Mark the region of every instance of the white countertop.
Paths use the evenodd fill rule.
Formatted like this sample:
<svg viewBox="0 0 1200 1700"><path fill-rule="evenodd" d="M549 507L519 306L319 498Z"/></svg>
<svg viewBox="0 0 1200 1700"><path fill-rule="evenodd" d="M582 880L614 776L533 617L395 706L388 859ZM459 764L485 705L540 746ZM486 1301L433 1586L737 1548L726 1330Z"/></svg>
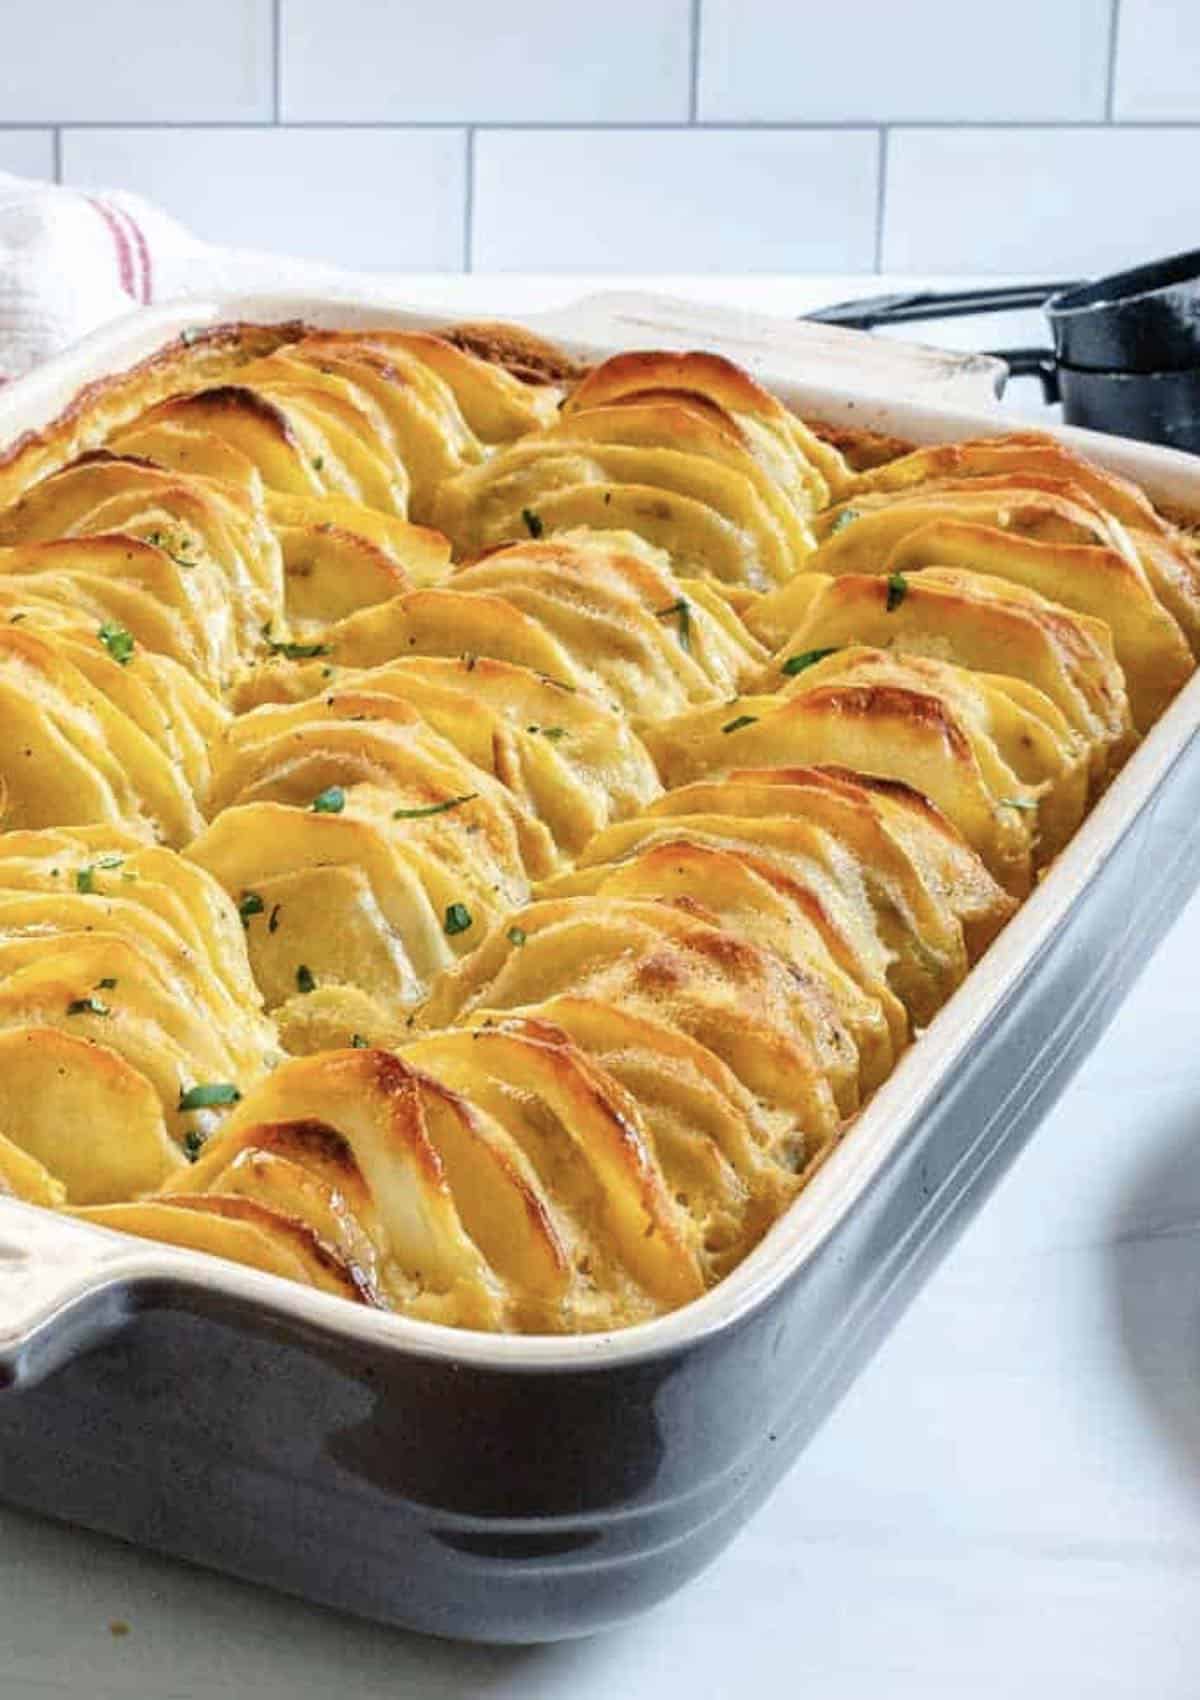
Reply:
<svg viewBox="0 0 1200 1700"><path fill-rule="evenodd" d="M1171 933L1101 1045L1012 1172L770 1502L708 1573L646 1619L592 1641L531 1650L461 1648L364 1625L90 1536L0 1509L0 1700L197 1700L254 1693L256 1700L413 1696L413 1700L714 1700L808 1694L840 1700L1193 1700L1200 1690L1200 1059L1196 1038L1195 964L1200 956L1200 900ZM671 292L788 311L853 292L890 288L889 280L641 280ZM438 281L436 294L467 312L570 300L583 279ZM959 321L955 347L985 340ZM433 298L434 286L412 279L408 298ZM109 1621L127 1621L131 1632L115 1639Z"/></svg>

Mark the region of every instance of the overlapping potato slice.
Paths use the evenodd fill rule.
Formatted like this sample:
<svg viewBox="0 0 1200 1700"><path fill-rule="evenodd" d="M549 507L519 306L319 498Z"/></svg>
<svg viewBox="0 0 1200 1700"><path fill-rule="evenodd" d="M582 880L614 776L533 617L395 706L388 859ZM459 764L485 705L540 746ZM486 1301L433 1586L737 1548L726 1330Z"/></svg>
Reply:
<svg viewBox="0 0 1200 1700"><path fill-rule="evenodd" d="M1056 704L1088 749L1093 782L1099 787L1128 753L1134 739L1123 675L1114 657L1109 627L1099 620L1075 614L1030 591L980 573L931 568L911 576L848 575L835 578L808 572L797 576L791 606L799 622L761 677L760 688L776 689L827 654L858 644L951 662L971 670L1014 677L1037 687Z"/></svg>
<svg viewBox="0 0 1200 1700"><path fill-rule="evenodd" d="M860 1098L857 1048L828 991L816 976L786 967L782 959L670 903L585 896L535 902L492 931L480 947L436 982L417 1024L435 1027L488 1011L533 1010L548 997L571 993L610 1002L629 1013L667 1022L717 1053L759 1102L772 1124L772 1155L785 1168L799 1173L826 1149Z"/></svg>
<svg viewBox="0 0 1200 1700"><path fill-rule="evenodd" d="M993 439L980 439L919 450L859 476L851 487L853 495L911 490L916 485L940 482L970 490L989 484L999 489L1027 484L1085 503L1105 518L1110 537L1120 550L1132 547L1159 599L1183 630L1194 654L1200 653L1200 565L1177 528L1158 514L1144 493L1128 480L1087 460L1054 437L1030 431Z"/></svg>
<svg viewBox="0 0 1200 1700"><path fill-rule="evenodd" d="M61 1182L56 1179L45 1166L0 1133L0 1196L14 1197L24 1202L38 1205L44 1208L59 1209L66 1203L66 1192Z"/></svg>
<svg viewBox="0 0 1200 1700"><path fill-rule="evenodd" d="M76 1202L110 1202L150 1190L179 1164L175 1142L211 1126L237 1091L263 1074L275 1048L275 1032L262 1016L236 913L213 879L167 850L146 847L129 835L95 828L56 832L8 832L0 838L0 1132L46 1165Z"/></svg>
<svg viewBox="0 0 1200 1700"><path fill-rule="evenodd" d="M838 452L732 361L711 352L682 353L647 351L615 355L591 370L567 397L562 410L566 417L615 405L632 406L665 398L680 403L715 423L730 441L746 447L770 472L801 510L808 513L826 505L847 481L849 474Z"/></svg>
<svg viewBox="0 0 1200 1700"><path fill-rule="evenodd" d="M187 853L214 876L242 910L253 974L270 1008L319 989L358 988L385 1011L418 1001L434 975L477 942L491 922L527 898L529 889L510 819L493 791L442 793L453 806L430 812L429 804L405 799L426 797L428 778L414 767L407 792L400 783L386 788L358 784L346 792L343 809L334 815L267 800L227 807ZM378 1036L378 1016L366 1031Z"/></svg>
<svg viewBox="0 0 1200 1700"><path fill-rule="evenodd" d="M346 1262L333 1247L304 1222L261 1203L256 1198L234 1191L203 1196L148 1200L79 1207L71 1211L76 1218L139 1237L213 1255L356 1302L382 1306L383 1301L359 1267Z"/></svg>
<svg viewBox="0 0 1200 1700"><path fill-rule="evenodd" d="M677 831L644 823L644 838L631 849L623 835L617 861L584 867L544 884L538 892L543 899L588 894L618 899L657 901L682 905L690 913L778 955L795 968L820 979L857 1047L861 1090L868 1093L888 1075L906 1035L906 1021L898 1002L880 987L882 995L873 996L838 963L813 912L818 904L811 890L790 879L765 856L739 852L737 842L711 840L691 831L688 820ZM596 852L603 855L605 834Z"/></svg>
<svg viewBox="0 0 1200 1700"><path fill-rule="evenodd" d="M171 1184L172 1197L222 1194L247 1159L265 1153L285 1159L326 1184L318 1196L281 1180L272 1200L299 1220L330 1228L330 1192L336 1192L373 1248L377 1280L394 1305L410 1314L481 1327L594 1328L631 1313L646 1315L697 1293L703 1284L686 1215L667 1195L634 1106L560 1031L518 1022L498 1024L478 1037L468 1031L428 1036L399 1056L376 1050L351 1050L291 1061L242 1104L190 1171Z"/></svg>
<svg viewBox="0 0 1200 1700"><path fill-rule="evenodd" d="M8 829L102 822L125 825L146 837L181 845L204 824L195 792L207 788L208 754L196 745L224 719L218 705L191 681L172 721L147 682L173 664L161 657L146 657L130 672L106 655L100 628L93 639L80 642L74 632L11 622L0 626L0 714L6 733L0 753L0 823Z"/></svg>
<svg viewBox="0 0 1200 1700"><path fill-rule="evenodd" d="M735 694L754 672L760 648L726 602L705 582L676 578L667 555L631 533L578 530L561 533L550 541L517 543L458 569L449 588L499 597L554 638L573 663L572 682L584 680L627 713L644 720L658 718L687 704Z"/></svg>
<svg viewBox="0 0 1200 1700"><path fill-rule="evenodd" d="M130 535L108 534L42 542L0 550L0 610L5 618L56 609L62 623L83 625L93 633L106 624L128 630L139 648L168 657L209 687L217 691L231 678L237 659L236 636L223 575L207 556L193 560L171 555L162 536L157 544Z"/></svg>
<svg viewBox="0 0 1200 1700"><path fill-rule="evenodd" d="M908 788L833 769L738 770L723 779L694 783L669 792L640 818L597 836L573 874L542 890L583 891L654 881L676 881L707 855L734 859L743 876L765 882L791 912L788 925L775 915L773 948L808 961L824 977L858 1040L865 1067L872 1053L858 1034L873 1030L842 987L846 977L885 1018L895 1053L908 1037L904 1009L918 1027L928 1023L1015 907L944 817ZM710 903L720 905L722 885L713 867ZM761 915L771 908L755 900Z"/></svg>
<svg viewBox="0 0 1200 1700"><path fill-rule="evenodd" d="M321 692L325 704L335 709L342 693L383 697L406 703L477 768L493 775L542 822L565 853L575 854L598 828L644 804L660 790L653 763L625 717L583 692L523 667L474 655L458 659L408 656L383 666L326 679L328 665L265 670L248 680L239 700L245 706L273 700L306 700Z"/></svg>
<svg viewBox="0 0 1200 1700"><path fill-rule="evenodd" d="M1086 791L1085 755L1060 712L1041 692L1018 681L972 673L920 657L904 659L869 648L848 648L816 662L775 695L745 697L720 709L696 709L644 732L668 788L744 766L838 765L912 785L949 817L1005 889L1020 897L1030 889L1034 865L1045 861L1069 822L1081 813Z"/></svg>
<svg viewBox="0 0 1200 1700"><path fill-rule="evenodd" d="M256 646L263 626L282 612L283 574L280 547L266 520L259 497L231 484L166 470L142 461L101 451L89 455L36 484L0 515L0 544L8 545L90 535L130 534L164 550L184 570L192 570L190 563L211 562L223 577L239 646L248 652Z"/></svg>
<svg viewBox="0 0 1200 1700"><path fill-rule="evenodd" d="M636 1102L670 1195L694 1221L697 1250L708 1279L718 1279L742 1259L797 1190L797 1178L771 1161L769 1124L756 1100L714 1051L664 1021L652 1021L642 1012L632 1014L607 1001L567 994L540 1004L537 1018L561 1030Z"/></svg>
<svg viewBox="0 0 1200 1700"><path fill-rule="evenodd" d="M512 545L465 565L446 585L420 589L345 618L322 632L330 659L351 667L375 667L402 655L487 656L528 668L560 684L588 690L635 718L658 718L690 703L731 695L763 666L766 653L721 595L705 582L675 578L666 555L629 533L565 531L551 540Z"/></svg>
<svg viewBox="0 0 1200 1700"><path fill-rule="evenodd" d="M557 860L550 834L511 791L467 759L400 696L356 683L297 703L262 706L236 719L216 754L215 813L236 803L273 800L322 813L341 814L345 793L352 787L367 787L361 802L373 817L438 821L465 797L480 798L488 807L470 818L471 827L478 830L477 859L482 868L511 870L495 877L498 891L514 890L526 870L532 878L550 872Z"/></svg>

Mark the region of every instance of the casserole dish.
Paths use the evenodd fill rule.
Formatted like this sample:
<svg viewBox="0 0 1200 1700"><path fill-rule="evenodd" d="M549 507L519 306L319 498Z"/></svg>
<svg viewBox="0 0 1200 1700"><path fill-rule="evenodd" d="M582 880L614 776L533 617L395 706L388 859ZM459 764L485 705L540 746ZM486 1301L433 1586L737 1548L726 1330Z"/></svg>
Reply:
<svg viewBox="0 0 1200 1700"><path fill-rule="evenodd" d="M129 1240L7 1201L0 1203L0 1489L8 1500L374 1618L434 1633L522 1641L592 1631L659 1600L714 1556L771 1488L1099 1036L1119 997L1195 883L1198 849L1194 802L1200 696L1194 683L1172 705L994 947L875 1096L847 1138L754 1252L720 1286L676 1313L622 1332L561 1338L496 1337L357 1310L244 1268ZM183 328L232 317L429 326L439 318L329 302L262 300L183 306L115 327L2 398L1 434L41 425L87 380L128 365ZM805 414L925 441L1001 432L1000 416L892 401L800 381L794 352L756 346L750 328L734 319L725 338L708 315L700 328L681 320L674 337L727 348ZM1065 431L1062 436L1184 513L1200 509L1200 475L1185 457ZM666 338L659 309L626 307L608 322L540 323L583 358Z"/></svg>

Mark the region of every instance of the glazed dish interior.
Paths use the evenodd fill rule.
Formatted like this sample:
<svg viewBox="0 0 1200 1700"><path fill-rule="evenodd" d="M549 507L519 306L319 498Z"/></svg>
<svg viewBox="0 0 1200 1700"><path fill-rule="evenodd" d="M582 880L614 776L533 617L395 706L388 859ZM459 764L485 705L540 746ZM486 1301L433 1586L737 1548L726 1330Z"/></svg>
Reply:
<svg viewBox="0 0 1200 1700"><path fill-rule="evenodd" d="M736 1267L798 1193L1036 883L1191 673L1200 642L1200 572L1192 536L1128 481L1031 432L924 447L802 418L715 353L616 355L588 368L517 326L334 331L289 324L214 326L87 390L50 426L13 444L0 467L0 1192L150 1239L212 1253L369 1306L469 1329L556 1335L626 1327L687 1304Z"/></svg>

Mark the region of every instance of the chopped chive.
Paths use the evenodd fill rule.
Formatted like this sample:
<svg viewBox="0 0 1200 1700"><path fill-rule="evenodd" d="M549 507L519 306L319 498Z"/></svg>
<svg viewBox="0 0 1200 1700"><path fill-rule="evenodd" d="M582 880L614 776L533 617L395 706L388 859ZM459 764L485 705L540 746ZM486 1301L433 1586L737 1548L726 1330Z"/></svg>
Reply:
<svg viewBox="0 0 1200 1700"><path fill-rule="evenodd" d="M260 895L251 891L247 891L243 895L238 905L238 912L243 924L248 924L251 917L264 912L265 905Z"/></svg>
<svg viewBox="0 0 1200 1700"><path fill-rule="evenodd" d="M241 1094L238 1088L231 1083L211 1082L196 1085L182 1092L177 1107L180 1112L185 1112L214 1107L231 1105L240 1101Z"/></svg>
<svg viewBox="0 0 1200 1700"><path fill-rule="evenodd" d="M542 538L544 531L544 525L539 515L532 509L525 507L522 511L522 518L530 537L536 540Z"/></svg>
<svg viewBox="0 0 1200 1700"><path fill-rule="evenodd" d="M902 572L894 571L889 576L887 580L886 612L890 613L900 606L908 592L908 583Z"/></svg>
<svg viewBox="0 0 1200 1700"><path fill-rule="evenodd" d="M523 946L527 940L527 934L525 930L519 926L514 925L507 930L506 936L509 942L515 946Z"/></svg>
<svg viewBox="0 0 1200 1700"><path fill-rule="evenodd" d="M847 508L837 515L830 527L828 535L832 537L861 517L860 512L852 508Z"/></svg>
<svg viewBox="0 0 1200 1700"><path fill-rule="evenodd" d="M392 819L412 819L428 817L443 813L476 799L479 793L471 793L447 799L427 806L412 808L400 808L393 811Z"/></svg>
<svg viewBox="0 0 1200 1700"><path fill-rule="evenodd" d="M722 733L729 734L757 722L758 717L750 715L740 715L721 727Z"/></svg>
<svg viewBox="0 0 1200 1700"><path fill-rule="evenodd" d="M838 651L838 645L804 651L788 658L782 665L781 671L788 676L795 676Z"/></svg>
<svg viewBox="0 0 1200 1700"><path fill-rule="evenodd" d="M299 993L308 994L316 990L316 981L314 975L307 965L300 964L296 972L296 982Z"/></svg>
<svg viewBox="0 0 1200 1700"><path fill-rule="evenodd" d="M68 1002L67 1015L89 1014L102 1017L111 1015L111 1009L101 1000L93 996L90 996Z"/></svg>
<svg viewBox="0 0 1200 1700"><path fill-rule="evenodd" d="M323 470L325 462L323 454L313 457L312 464L313 468L319 473Z"/></svg>
<svg viewBox="0 0 1200 1700"><path fill-rule="evenodd" d="M1037 799L1008 797L1000 799L1000 805L1024 811L1036 811L1038 807Z"/></svg>
<svg viewBox="0 0 1200 1700"><path fill-rule="evenodd" d="M678 616L677 634L680 646L686 653L690 653L691 617L690 605L685 598L680 599L655 612L655 618L662 619Z"/></svg>
<svg viewBox="0 0 1200 1700"><path fill-rule="evenodd" d="M444 930L447 936L454 936L469 930L473 923L473 919L469 910L465 905L458 901L449 905L445 910Z"/></svg>
<svg viewBox="0 0 1200 1700"><path fill-rule="evenodd" d="M116 988L118 982L116 977L103 977L96 984L96 989L107 990L111 990Z"/></svg>
<svg viewBox="0 0 1200 1700"><path fill-rule="evenodd" d="M280 655L290 660L304 660L332 654L333 645L318 642L304 643L267 639L268 652L272 655Z"/></svg>
<svg viewBox="0 0 1200 1700"><path fill-rule="evenodd" d="M76 891L81 894L92 894L95 890L94 876L95 870L93 865L88 865L76 871L75 878Z"/></svg>
<svg viewBox="0 0 1200 1700"><path fill-rule="evenodd" d="M310 804L310 812L336 814L343 812L345 801L345 794L343 788L337 785L332 785L317 795Z"/></svg>
<svg viewBox="0 0 1200 1700"><path fill-rule="evenodd" d="M271 910L268 921L268 932L272 934L276 931L279 925L279 918L281 910L281 905L276 903Z"/></svg>
<svg viewBox="0 0 1200 1700"><path fill-rule="evenodd" d="M185 1136L183 1144L183 1151L188 1160L193 1163L197 1160L206 1142L206 1137L199 1129L190 1129Z"/></svg>
<svg viewBox="0 0 1200 1700"><path fill-rule="evenodd" d="M122 665L127 665L134 653L135 641L132 634L124 627L114 622L106 622L99 627L97 634L99 640L106 649L112 659Z"/></svg>
<svg viewBox="0 0 1200 1700"><path fill-rule="evenodd" d="M368 1048L368 1041L364 1036L358 1033L352 1034L350 1042L351 1048Z"/></svg>

